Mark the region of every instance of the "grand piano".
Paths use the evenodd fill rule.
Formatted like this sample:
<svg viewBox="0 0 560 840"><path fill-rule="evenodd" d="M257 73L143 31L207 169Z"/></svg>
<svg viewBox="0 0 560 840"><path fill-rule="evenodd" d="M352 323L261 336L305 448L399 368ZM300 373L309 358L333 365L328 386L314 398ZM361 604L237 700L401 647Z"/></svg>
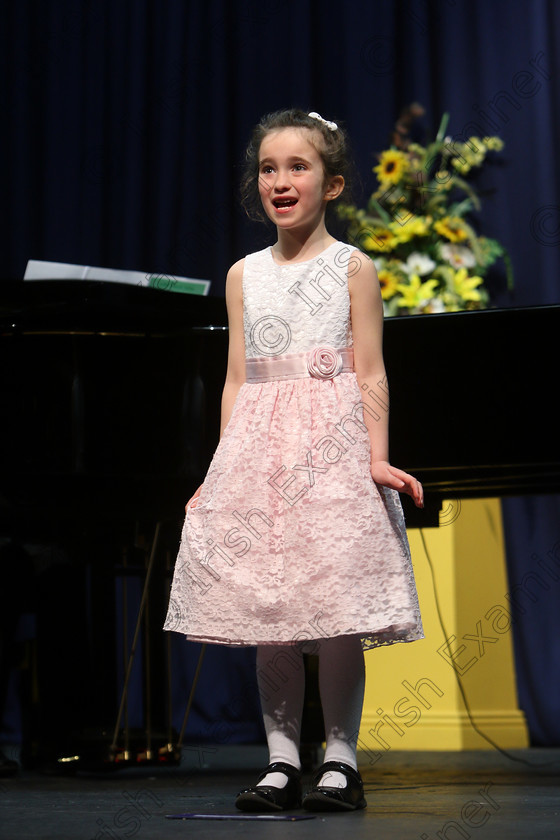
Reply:
<svg viewBox="0 0 560 840"><path fill-rule="evenodd" d="M115 577L147 575L143 557L156 524L166 562L150 587L152 636L161 639L160 628L186 500L202 480L218 439L220 395L226 368L227 322L224 299L185 295L115 283L45 280L35 283L3 283L0 310L0 413L1 419L0 537L17 545L28 543L62 546L67 555L66 573L53 588L53 609L58 615L51 638L75 629L75 674L58 674L68 699L76 685L85 680L90 687L79 714L107 721L114 715L117 667L105 651L113 647L118 621L114 607ZM392 463L416 475L425 487L426 506L422 512L402 498L409 527L435 526L443 499L560 492L560 440L555 401L560 305L391 318L385 321L384 352L391 395L390 446ZM151 658L151 680L162 684L166 678L157 650ZM156 691L149 712L159 720L166 716ZM43 709L51 724L61 704L54 701ZM47 661L48 679L57 676L53 658ZM59 743L42 748L58 753L65 748ZM147 633L145 649L156 644ZM87 637L87 656L83 656L83 639Z"/></svg>
<svg viewBox="0 0 560 840"><path fill-rule="evenodd" d="M116 283L60 281L34 283L3 283L0 308L2 439L2 524L5 529L7 513L21 519L26 503L59 510L60 494L70 509L80 508L88 494L111 515L114 503L149 513L182 511L184 498L203 474L216 444L221 390L225 373L228 321L223 298L192 296ZM384 352L391 394L390 443L392 462L413 473L423 482L428 499L495 496L560 490L560 450L554 401L560 306L551 305L391 318L384 322ZM157 489L155 501L147 495ZM125 486L130 496L119 495Z"/></svg>

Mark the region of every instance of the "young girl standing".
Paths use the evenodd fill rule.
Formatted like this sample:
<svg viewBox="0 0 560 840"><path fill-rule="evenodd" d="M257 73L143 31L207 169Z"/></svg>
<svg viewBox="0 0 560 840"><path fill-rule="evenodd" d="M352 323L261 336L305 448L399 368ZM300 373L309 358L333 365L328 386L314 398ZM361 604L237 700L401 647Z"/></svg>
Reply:
<svg viewBox="0 0 560 840"><path fill-rule="evenodd" d="M257 646L257 675L270 761L255 785L239 793L235 805L244 811L276 811L304 807L309 810L353 810L367 807L355 756L364 694L364 649L424 637L398 490L411 495L416 505L423 506L423 490L417 479L388 463L388 395L382 352L382 302L375 266L362 252L331 237L325 225L325 209L343 193L347 166L346 137L340 127L314 113L289 110L268 115L256 126L248 149L243 194L247 210L258 208L276 225L276 243L239 261L228 271L226 292L229 326L228 368L223 393L220 441L204 482L188 503L165 627L198 642ZM304 692L303 653L317 654L326 743L324 760L302 802L299 744Z"/></svg>

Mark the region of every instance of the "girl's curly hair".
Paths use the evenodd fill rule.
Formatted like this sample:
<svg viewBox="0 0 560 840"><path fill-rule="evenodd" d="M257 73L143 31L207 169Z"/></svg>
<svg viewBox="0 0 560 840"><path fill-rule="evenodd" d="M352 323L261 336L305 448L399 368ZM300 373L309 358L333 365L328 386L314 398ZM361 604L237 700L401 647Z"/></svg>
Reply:
<svg viewBox="0 0 560 840"><path fill-rule="evenodd" d="M259 169L259 152L262 141L270 132L284 128L293 128L307 129L312 133L310 139L323 161L325 180L339 174L345 178L345 187L341 195L347 195L352 166L348 150L348 139L345 131L338 125L336 130L332 130L323 122L299 109L285 109L264 116L254 128L245 154L245 165L241 183L241 202L248 216L256 221L267 221L262 207L258 189Z"/></svg>

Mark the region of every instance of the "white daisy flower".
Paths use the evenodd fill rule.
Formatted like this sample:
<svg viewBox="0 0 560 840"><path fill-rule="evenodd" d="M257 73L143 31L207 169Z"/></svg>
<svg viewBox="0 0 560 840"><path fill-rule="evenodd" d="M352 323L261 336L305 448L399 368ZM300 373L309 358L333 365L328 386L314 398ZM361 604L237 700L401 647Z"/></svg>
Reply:
<svg viewBox="0 0 560 840"><path fill-rule="evenodd" d="M444 244L440 246L441 256L455 268L468 268L473 267L476 263L474 255L468 247L454 244Z"/></svg>
<svg viewBox="0 0 560 840"><path fill-rule="evenodd" d="M412 252L403 265L403 270L409 274L416 274L422 276L431 273L436 266L436 263L430 258L420 252Z"/></svg>
<svg viewBox="0 0 560 840"><path fill-rule="evenodd" d="M422 310L424 313L433 314L444 312L446 311L445 303L439 298L433 298Z"/></svg>

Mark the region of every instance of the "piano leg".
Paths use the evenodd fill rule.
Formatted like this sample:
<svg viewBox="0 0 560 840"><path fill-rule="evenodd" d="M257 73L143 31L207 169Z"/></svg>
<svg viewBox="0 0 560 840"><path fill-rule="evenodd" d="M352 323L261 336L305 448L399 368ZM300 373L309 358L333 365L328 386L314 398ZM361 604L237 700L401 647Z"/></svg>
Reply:
<svg viewBox="0 0 560 840"><path fill-rule="evenodd" d="M154 563L157 552L160 528L161 523L158 521L156 525L146 572L141 601L132 644L128 660L127 666L118 714L114 729L112 742L110 748L110 755L112 760L116 761L119 751L117 744L123 714L127 701L128 686L129 684L135 657L138 640L143 621L142 621L146 607L151 575L154 567Z"/></svg>

